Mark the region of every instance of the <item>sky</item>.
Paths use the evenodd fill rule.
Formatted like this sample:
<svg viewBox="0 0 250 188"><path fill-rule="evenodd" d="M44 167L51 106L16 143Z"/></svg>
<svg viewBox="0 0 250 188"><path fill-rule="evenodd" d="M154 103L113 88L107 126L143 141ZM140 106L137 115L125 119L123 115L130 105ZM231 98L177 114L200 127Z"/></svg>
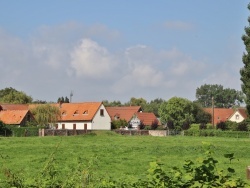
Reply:
<svg viewBox="0 0 250 188"><path fill-rule="evenodd" d="M249 25L247 20L250 13L247 7L249 1L244 0L125 0L43 0L0 0L0 89L11 87L24 92L35 100L56 101L61 96L70 98L70 93L73 93L72 102L103 101L102 100L128 102L131 97L143 98L149 101L159 98L166 100L176 96L191 100L195 100L196 89L205 84L218 84L226 88L241 90L241 83L239 70L243 67L242 58L245 47L241 38L245 33L244 28Z"/></svg>

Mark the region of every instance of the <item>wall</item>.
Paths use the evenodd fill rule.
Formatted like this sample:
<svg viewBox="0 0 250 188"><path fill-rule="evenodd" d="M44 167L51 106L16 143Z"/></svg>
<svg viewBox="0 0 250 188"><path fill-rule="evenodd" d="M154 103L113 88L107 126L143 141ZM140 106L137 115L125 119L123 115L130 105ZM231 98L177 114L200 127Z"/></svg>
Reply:
<svg viewBox="0 0 250 188"><path fill-rule="evenodd" d="M166 130L149 130L149 135L154 136L167 136L168 135L168 131Z"/></svg>
<svg viewBox="0 0 250 188"><path fill-rule="evenodd" d="M99 109L98 109L96 114L92 122L92 130L111 130L111 119L103 104L102 104ZM104 111L104 115L102 116L100 115L100 111L102 110Z"/></svg>

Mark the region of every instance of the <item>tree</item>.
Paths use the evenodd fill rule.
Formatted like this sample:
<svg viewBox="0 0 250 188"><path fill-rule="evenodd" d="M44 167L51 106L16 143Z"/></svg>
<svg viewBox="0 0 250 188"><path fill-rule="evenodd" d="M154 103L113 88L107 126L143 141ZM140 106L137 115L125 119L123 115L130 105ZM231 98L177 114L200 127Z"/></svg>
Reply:
<svg viewBox="0 0 250 188"><path fill-rule="evenodd" d="M242 84L241 86L242 90L245 95L245 99L246 107L248 114L250 114L250 26L246 26L248 27L245 27L245 33L242 37L242 39L245 45L245 48L246 52L244 52L242 58L242 63L243 61L244 66L240 71ZM248 4L248 8L250 11L250 4ZM250 18L248 18L248 22L250 23Z"/></svg>
<svg viewBox="0 0 250 188"><path fill-rule="evenodd" d="M0 102L3 103L21 104L24 104L31 103L33 99L29 96L25 94L25 93L21 91L17 91L17 90L10 87L11 88L6 88L2 90L0 90Z"/></svg>
<svg viewBox="0 0 250 188"><path fill-rule="evenodd" d="M146 100L142 98L138 98L132 97L129 102L125 103L125 106L142 106L140 107L144 110L147 104L147 101Z"/></svg>
<svg viewBox="0 0 250 188"><path fill-rule="evenodd" d="M194 107L192 102L186 99L177 97L173 97L167 101L162 103L160 107L159 112L160 118L162 123L172 122L175 128L180 127L182 127L183 124L187 122L191 123L194 122L194 117L193 115Z"/></svg>
<svg viewBox="0 0 250 188"><path fill-rule="evenodd" d="M196 89L196 102L201 103L199 104L203 107L212 107L212 96L214 99L214 105L217 107L224 108L228 108L234 106L239 106L243 101L244 96L242 92L237 90L228 88L224 89L222 85L216 85L218 84L211 85L209 84L205 84Z"/></svg>
<svg viewBox="0 0 250 188"><path fill-rule="evenodd" d="M212 117L210 113L204 111L204 110L200 105L199 103L194 102L193 105L194 105L194 109L193 114L194 112L195 123L207 124L207 123L211 122L211 119Z"/></svg>
<svg viewBox="0 0 250 188"><path fill-rule="evenodd" d="M51 104L42 104L37 106L33 109L31 109L32 114L34 115L35 119L40 126L45 126L52 125L57 122L60 116L60 111L58 107L50 105Z"/></svg>
<svg viewBox="0 0 250 188"><path fill-rule="evenodd" d="M144 107L143 111L146 112L150 112L154 113L156 117L159 117L159 113L158 111L160 106L164 101L164 100L160 98L156 98L158 99L151 100L149 104L148 102Z"/></svg>

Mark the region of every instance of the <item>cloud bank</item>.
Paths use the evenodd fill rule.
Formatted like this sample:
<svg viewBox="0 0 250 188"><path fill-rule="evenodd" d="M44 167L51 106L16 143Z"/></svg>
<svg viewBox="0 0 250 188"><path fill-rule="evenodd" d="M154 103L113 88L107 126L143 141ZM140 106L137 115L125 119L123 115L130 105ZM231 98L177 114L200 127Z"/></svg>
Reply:
<svg viewBox="0 0 250 188"><path fill-rule="evenodd" d="M225 62L221 65L215 65L209 62L206 57L199 59L191 54L187 54L176 47L168 49L155 49L151 46L143 44L134 44L123 49L115 50L117 45L121 39L121 33L102 25L87 26L75 23L69 23L52 27L41 27L27 39L23 39L17 36L13 36L0 28L0 69L1 89L8 87L12 87L25 92L30 95L35 99L50 101L56 101L58 97L65 96L69 96L70 91L74 91L73 102L87 101L118 100L125 102L132 97L142 97L149 101L158 98L168 99L174 96L183 97L194 101L196 88L204 84L221 84L226 87L239 89L240 82L237 68L234 66L236 57L230 61ZM166 27L186 29L190 29L190 25L182 23L166 23Z"/></svg>

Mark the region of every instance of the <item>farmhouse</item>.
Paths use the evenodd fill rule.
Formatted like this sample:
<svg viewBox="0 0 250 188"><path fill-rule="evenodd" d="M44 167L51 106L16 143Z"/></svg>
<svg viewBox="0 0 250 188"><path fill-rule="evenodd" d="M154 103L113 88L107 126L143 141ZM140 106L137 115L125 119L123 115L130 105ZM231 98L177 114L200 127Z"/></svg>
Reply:
<svg viewBox="0 0 250 188"><path fill-rule="evenodd" d="M131 124L133 129L137 129L140 124L142 123L146 126L151 126L154 121L157 121L158 124L158 122L157 117L153 114L155 113L153 113L138 112L134 114L130 121L130 125Z"/></svg>
<svg viewBox="0 0 250 188"><path fill-rule="evenodd" d="M129 123L131 124L133 129L137 129L138 125L140 125L140 124L142 121L144 125L152 125L152 122L158 119L157 118L154 114L155 113L148 113L142 112L142 110L140 106L124 106L122 107L106 107L107 110L110 116L112 121L117 120L125 120Z"/></svg>
<svg viewBox="0 0 250 188"><path fill-rule="evenodd" d="M4 123L8 125L21 126L23 126L28 122L34 119L33 115L31 113L28 108L28 105L16 104L0 104L0 120Z"/></svg>
<svg viewBox="0 0 250 188"><path fill-rule="evenodd" d="M140 106L125 106L121 107L106 107L107 111L108 112L110 116L112 121L115 120L126 120L128 122L131 120L135 113L136 114L137 112L141 112L142 110Z"/></svg>
<svg viewBox="0 0 250 188"><path fill-rule="evenodd" d="M99 130L110 130L111 128L111 119L106 109L102 103L100 102L84 102L82 103L69 103L55 104L59 107L61 115L57 123L56 124L56 128L59 129L78 129Z"/></svg>
<svg viewBox="0 0 250 188"><path fill-rule="evenodd" d="M231 109L223 108L204 108L205 111L209 113L210 113L213 118L214 125L215 124L217 124L221 122L230 121L236 122L238 123L242 121L247 118L247 116L246 109L242 108L236 109L229 108Z"/></svg>

